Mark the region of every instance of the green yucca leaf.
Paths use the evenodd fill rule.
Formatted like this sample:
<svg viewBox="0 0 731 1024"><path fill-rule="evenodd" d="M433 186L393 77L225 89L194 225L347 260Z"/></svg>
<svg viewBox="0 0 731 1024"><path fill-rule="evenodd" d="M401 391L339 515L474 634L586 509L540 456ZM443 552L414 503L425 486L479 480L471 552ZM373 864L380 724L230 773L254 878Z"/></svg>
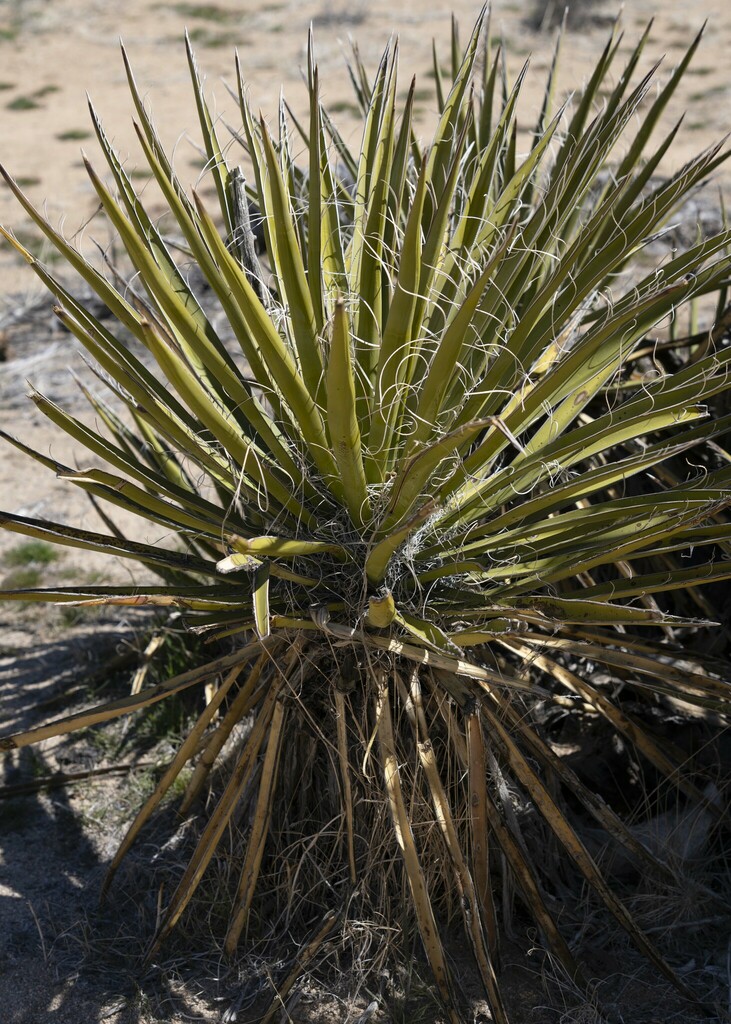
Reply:
<svg viewBox="0 0 731 1024"><path fill-rule="evenodd" d="M393 436L394 419L400 406L400 390L403 386L415 333L413 329L421 278L422 254L421 219L427 190L426 167L422 166L405 230L401 254L401 261L387 320L384 326L375 371L375 385L368 443L377 475L371 482L382 481L392 457L389 447Z"/></svg>
<svg viewBox="0 0 731 1024"><path fill-rule="evenodd" d="M229 174L212 119L202 89L202 85L189 35L186 30L185 42L193 88L209 167L214 181L224 222L227 237L232 238L236 227L229 201Z"/></svg>
<svg viewBox="0 0 731 1024"><path fill-rule="evenodd" d="M212 208L180 185L123 53L141 151L182 240L163 234L90 105L109 183L85 161L95 193L125 253L108 277L62 237L3 170L9 189L68 266L113 314L112 327L61 273L44 267L6 227L0 233L57 298L56 315L93 361L94 387L79 382L90 420L33 391L36 410L83 450L74 468L0 431L0 438L88 495L109 532L98 533L10 512L0 513L0 527L33 538L137 561L160 576L161 585L60 586L50 567L42 587L0 592L1 599L176 610L204 640L231 643L233 651L165 685L1 741L8 749L141 710L181 688L221 680L122 843L109 877L191 758L197 762L183 807L189 809L240 720L248 718L247 737L149 945L151 957L186 911L229 823L241 819L250 829L225 944L227 954L260 935L264 920L285 920L302 951L279 996L325 941L347 945L350 915L383 920L407 950L419 935L449 1021L464 1019L441 938L442 921L462 918L493 1018L509 1022L500 987L495 887L515 884L540 930L573 979L583 977L551 908L571 892L536 865L532 842L559 849L641 949L685 996L688 992L604 878L583 842L579 807L655 877L675 883L674 866L660 862L556 751L535 706L602 720L658 774L660 788L708 809L700 770L682 772L679 752L652 738L626 699L638 689L652 692L655 711L692 705L721 719L731 704L727 669L686 642L718 619L713 584L731 578L731 457L718 441L731 425L722 403L729 388L729 225L659 259L653 251L686 200L729 155L719 143L666 174L682 125L651 139L700 42L699 33L650 103L656 68L638 77L649 27L616 72L620 42L616 25L583 89L553 114L560 34L524 150L518 122L529 65L509 84L504 47L493 48L485 9L463 49L453 20L447 64L433 51L438 120L431 140L421 142L414 120L415 79L400 98L397 44L388 45L372 77L354 46L350 76L361 118L359 143L351 148L327 111L311 33L306 65L307 114L300 122L282 99L270 126L254 113L236 60L239 118L229 145L211 112L189 38L186 45L198 122L217 201ZM114 525L110 505L156 525L154 544ZM528 832L515 813L507 782L534 813ZM205 286L193 288L183 259L198 268ZM690 336L679 340L676 324L688 307ZM388 824L391 840L370 840Z"/></svg>
<svg viewBox="0 0 731 1024"><path fill-rule="evenodd" d="M351 356L351 338L348 320L343 304L339 302L335 308L327 374L327 419L331 445L342 483L345 500L353 523L362 528L372 517L367 490L360 431L357 416L356 395Z"/></svg>
<svg viewBox="0 0 731 1024"><path fill-rule="evenodd" d="M315 335L321 334L325 317L323 280L324 250L322 237L324 220L325 231L329 230L327 217L323 218L322 179L322 170L325 155L323 151L323 136L320 113L319 72L314 62L312 31L308 40L308 58L307 69L310 98L309 135L306 140L309 152L308 179L307 258L306 276L315 322Z"/></svg>
<svg viewBox="0 0 731 1024"><path fill-rule="evenodd" d="M100 273L96 270L70 245L52 227L30 202L6 170L0 164L0 171L8 186L31 218L68 263L76 270L97 293L100 298L120 322L138 338L140 334L139 318L134 309ZM8 233L3 229L3 235L14 244Z"/></svg>
<svg viewBox="0 0 731 1024"><path fill-rule="evenodd" d="M487 15L487 6L484 6L477 20L460 66L454 78L449 94L446 99L427 159L426 176L433 189L427 196L422 217L423 233L427 235L433 220L435 209L447 184L450 167L453 163L455 139L461 139L464 131L464 122L472 110L468 102L478 51L478 45Z"/></svg>
<svg viewBox="0 0 731 1024"><path fill-rule="evenodd" d="M275 249L278 254L278 277L282 292L282 298L288 307L302 376L311 396L316 399L322 384L323 367L317 345L315 315L310 295L291 211L286 185L282 177L272 142L262 120L261 133L268 177L268 188L271 195L270 231L275 237Z"/></svg>
<svg viewBox="0 0 731 1024"><path fill-rule="evenodd" d="M217 572L214 564L187 554L164 550L157 547L69 527L48 521L13 515L9 513L0 513L0 528L57 544L104 552L126 558L135 559L145 564L213 576Z"/></svg>

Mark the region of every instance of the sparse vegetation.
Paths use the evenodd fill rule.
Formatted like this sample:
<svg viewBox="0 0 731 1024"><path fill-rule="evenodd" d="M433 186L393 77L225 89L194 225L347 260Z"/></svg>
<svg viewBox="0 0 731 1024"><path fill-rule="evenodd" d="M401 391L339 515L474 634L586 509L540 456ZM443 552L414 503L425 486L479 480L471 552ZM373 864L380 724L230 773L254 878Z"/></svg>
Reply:
<svg viewBox="0 0 731 1024"><path fill-rule="evenodd" d="M176 3L172 5L164 5L166 9L172 8L178 15L187 18L223 23L241 20L241 11L210 4Z"/></svg>
<svg viewBox="0 0 731 1024"><path fill-rule="evenodd" d="M56 138L60 141L81 141L90 138L92 134L89 130L83 129L69 129L57 134Z"/></svg>
<svg viewBox="0 0 731 1024"><path fill-rule="evenodd" d="M45 97L59 91L59 87L53 84L49 84L37 90L30 94L18 96L6 104L6 108L12 111L24 111L38 108Z"/></svg>
<svg viewBox="0 0 731 1024"><path fill-rule="evenodd" d="M52 545L44 541L29 540L15 546L6 551L2 558L3 565L13 567L28 566L33 564L46 565L57 560L59 556L58 550Z"/></svg>
<svg viewBox="0 0 731 1024"><path fill-rule="evenodd" d="M18 568L5 575L2 579L2 586L9 589L17 589L36 588L44 582L44 574L37 568L29 567L27 568Z"/></svg>
<svg viewBox="0 0 731 1024"><path fill-rule="evenodd" d="M38 108L40 104L36 98L32 96L19 96L6 104L7 109L14 111L24 111Z"/></svg>

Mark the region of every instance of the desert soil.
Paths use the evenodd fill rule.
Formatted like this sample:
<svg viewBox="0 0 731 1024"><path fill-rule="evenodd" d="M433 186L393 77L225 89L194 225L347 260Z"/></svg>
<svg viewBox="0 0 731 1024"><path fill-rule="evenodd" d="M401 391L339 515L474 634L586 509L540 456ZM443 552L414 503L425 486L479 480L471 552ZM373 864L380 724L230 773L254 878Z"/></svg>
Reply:
<svg viewBox="0 0 731 1024"><path fill-rule="evenodd" d="M55 223L86 252L110 245L110 234L99 218L79 150L84 146L98 165L84 96L87 90L128 168L140 167L119 45L122 37L162 138L174 152L180 178L207 189L182 39L187 24L217 117L236 126L236 109L225 86L233 83L233 50L237 47L255 105L273 117L282 86L294 110L302 113L301 73L309 24L313 24L325 100L352 132L352 109L344 58L352 34L367 66L374 69L389 34L399 35L403 86L416 72L419 116L425 132L434 118L430 71L432 37L448 52L450 12L455 11L465 36L478 12L474 2L355 0L218 1L215 5L128 0L123 6L95 0L0 0L0 160ZM216 957L170 966L166 976L147 980L115 962L115 941L133 943L134 928L115 932L109 914L137 914L136 897L99 916L94 898L105 867L134 800L133 770L125 781L105 777L0 803L0 1020L9 1024L83 1024L161 1021L218 1021L233 999ZM141 626L118 617L75 620L56 611L1 606L0 611L0 731L6 732L63 712L88 674L104 675L104 665L138 645ZM68 367L90 379L73 342L55 325L50 300L6 244L0 246L0 388L0 428L69 465L77 465L73 446L47 423L27 397L28 383L75 412L84 407ZM692 67L666 116L665 127L685 112L683 127L664 169L669 172L731 129L731 8L720 0L643 0L624 4L625 52L653 16L657 19L639 71L661 58L667 74L705 20L711 23ZM12 512L103 528L82 496L5 444L0 457L0 507ZM506 0L493 10L493 28L505 37L512 75L531 54L532 74L521 113L526 125L534 121L554 39L551 12L542 0ZM570 13L557 98L585 80L607 36L617 4L583 0ZM6 785L52 773L104 768L106 754L99 744L54 742L5 760ZM538 961L525 964L512 982L517 1024L594 1019L587 1004L581 1017L547 1009ZM127 579L130 567L70 551L40 571L47 581ZM49 254L6 188L0 186L0 220L36 253ZM673 1002L653 1016L647 1005L663 1006L663 990L637 986L643 1021L684 1019ZM326 1014L311 1006L308 1019L344 1023L358 1017L357 1002L331 1000ZM730 198L731 170L720 170L705 192L715 204L718 187ZM0 533L0 560L19 545L17 536ZM712 960L687 968L723 973L723 965ZM13 575L7 562L0 564L0 587ZM621 975L621 965L603 963L602 972Z"/></svg>

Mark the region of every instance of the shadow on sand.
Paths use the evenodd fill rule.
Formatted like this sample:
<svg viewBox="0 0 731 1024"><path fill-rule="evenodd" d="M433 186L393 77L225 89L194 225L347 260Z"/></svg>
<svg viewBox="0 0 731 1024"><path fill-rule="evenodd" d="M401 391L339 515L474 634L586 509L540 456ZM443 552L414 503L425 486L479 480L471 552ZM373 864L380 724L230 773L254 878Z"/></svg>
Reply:
<svg viewBox="0 0 731 1024"><path fill-rule="evenodd" d="M175 978L159 971L146 976L142 965L145 938L154 927L157 904L142 862L149 863L152 848L143 846L100 908L98 898L105 871L119 837L109 819L122 817L119 810L122 787L119 776L96 775L104 759L104 737L82 734L2 753L0 816L0 1019L5 1024L140 1024L153 1020L209 1021L215 1018L209 1002L188 995L179 972ZM0 736L22 730L117 696L109 682L90 695L89 684L134 652L134 635L103 624L36 649L0 654ZM87 771L94 777L72 785L38 785L47 779Z"/></svg>

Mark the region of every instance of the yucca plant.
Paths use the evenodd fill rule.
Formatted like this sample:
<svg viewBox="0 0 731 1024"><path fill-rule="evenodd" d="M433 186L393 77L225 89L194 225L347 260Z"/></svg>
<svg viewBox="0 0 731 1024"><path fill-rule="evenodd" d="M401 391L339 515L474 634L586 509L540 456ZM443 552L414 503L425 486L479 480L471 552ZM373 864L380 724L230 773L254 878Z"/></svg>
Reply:
<svg viewBox="0 0 731 1024"><path fill-rule="evenodd" d="M106 534L3 512L1 526L22 535L136 560L159 575L161 583L3 592L3 599L182 608L191 629L227 645L209 663L149 689L1 741L7 750L112 719L207 681L209 700L113 858L108 880L186 763L195 764L181 810L191 808L238 723L247 725L228 777L149 947L153 957L183 914L236 811L246 821L247 841L225 943L228 952L280 929L300 936L300 951L279 986L281 998L327 940L353 950L354 921L384 922L388 941L417 929L449 1021L462 1020L441 938L452 920L461 916L495 1021L508 1020L496 979L499 939L494 896L495 878L511 879L549 946L578 983L583 975L559 928L553 867L573 865L641 949L684 994L691 995L609 886L578 834L589 817L658 879L674 876L554 751L541 729L538 708L600 715L688 801L704 801L701 779L613 698L615 682L641 701L727 712L730 688L717 664L682 648L697 622L663 596L680 589L709 617L699 585L731 578L728 455L717 442L731 418L714 414L713 398L730 388L731 350L724 346L731 230L725 229L656 264L643 255L683 201L728 155L715 145L668 178L657 176L678 128L652 149L649 138L700 40L651 99L654 71L632 84L647 32L609 86L621 40L613 33L583 91L551 117L552 71L535 128L524 145L515 117L526 68L510 88L501 49L493 53L483 13L463 52L453 31L451 77L434 60L440 117L429 147L420 145L413 124L414 84L399 103L396 45L389 45L372 82L357 57L350 70L364 122L360 150L349 149L321 102L312 44L308 56L309 119L302 123L282 104L275 130L253 115L237 65L242 126L225 141L209 111L192 51L187 54L218 210L182 189L126 62L140 146L181 235L170 240L155 225L92 110L111 185L86 162L92 185L134 268L129 288L120 267L107 278L59 234L3 171L24 210L117 320L112 330L5 228L2 233L57 298L56 314L90 354L110 401L89 392L92 426L33 393L35 407L108 468L74 470L6 435L5 439L106 507L118 506L169 531L168 548L125 537L105 510ZM715 317L701 336L678 338L681 307L706 301ZM513 804L517 798L535 808L529 837ZM196 290L187 281L185 266L196 266L207 285ZM674 329L670 364L659 332Z"/></svg>

